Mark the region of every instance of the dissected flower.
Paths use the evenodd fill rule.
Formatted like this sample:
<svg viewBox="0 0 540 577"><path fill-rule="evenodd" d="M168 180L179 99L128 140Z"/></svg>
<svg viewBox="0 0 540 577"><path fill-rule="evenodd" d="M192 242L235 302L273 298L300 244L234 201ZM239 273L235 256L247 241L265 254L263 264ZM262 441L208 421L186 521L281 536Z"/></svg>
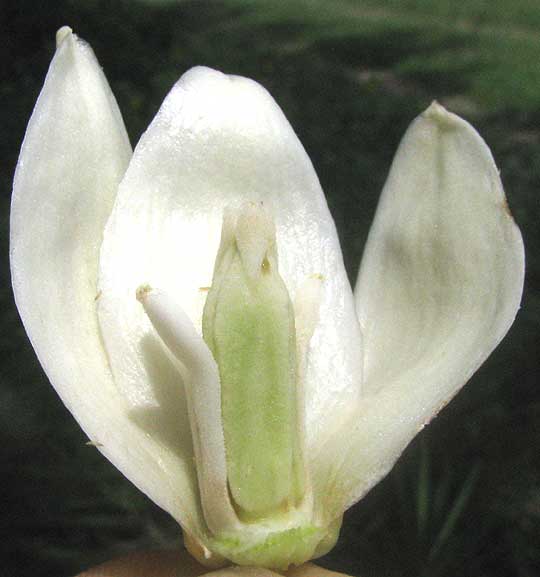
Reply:
<svg viewBox="0 0 540 577"><path fill-rule="evenodd" d="M284 115L268 93L254 81L194 67L176 83L132 154L117 104L90 48L65 28L58 31L58 48L27 130L15 176L11 222L11 261L15 297L24 325L49 379L91 440L133 482L182 525L190 550L208 565L228 561L274 568L303 563L328 551L337 537L343 513L387 473L408 443L470 377L506 333L520 305L524 260L521 236L509 212L496 167L486 145L470 125L435 103L411 124L396 154L367 243L354 294L349 285L335 228L313 167Z"/></svg>

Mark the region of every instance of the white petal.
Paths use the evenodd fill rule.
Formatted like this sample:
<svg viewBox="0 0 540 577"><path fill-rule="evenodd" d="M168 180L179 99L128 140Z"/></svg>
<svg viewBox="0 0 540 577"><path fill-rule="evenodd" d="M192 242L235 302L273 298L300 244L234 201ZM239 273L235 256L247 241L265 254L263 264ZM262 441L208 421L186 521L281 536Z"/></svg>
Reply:
<svg viewBox="0 0 540 577"><path fill-rule="evenodd" d="M343 494L343 500L334 499L338 511L358 500L392 465L413 436L440 410L471 376L508 331L519 307L524 277L524 252L520 233L509 212L497 169L487 146L471 126L435 103L411 125L399 148L383 192L361 265L355 296L364 337L365 379L361 409L355 419L344 427L342 442L326 448L331 468L337 472L332 485L332 494Z"/></svg>
<svg viewBox="0 0 540 577"><path fill-rule="evenodd" d="M11 214L11 261L14 293L23 322L39 358L50 380L91 440L99 444L100 450L131 480L167 510L182 511L185 516L197 514L191 507L180 508L185 503L195 502L196 482L191 470L185 471L168 455L174 451L164 449L152 440L139 425L113 382L100 338L96 312L98 256L104 225L112 207L118 184L124 173L131 155L128 138L116 103L105 78L90 48L64 28L58 35L59 45L28 127L16 173Z"/></svg>
<svg viewBox="0 0 540 577"><path fill-rule="evenodd" d="M145 283L173 294L199 331L206 294L201 288L209 286L219 243L223 211L228 206L239 206L247 201L263 201L276 221L280 272L293 299L298 286L310 275L321 274L324 278L318 324L311 342L306 385L308 446L316 446L319 438L331 431L342 414L357 399L361 374L360 337L351 290L345 273L335 228L318 181L308 157L278 106L261 86L247 79L227 76L207 68L195 68L184 75L168 95L155 119L136 148L132 162L121 185L114 210L106 229L101 259L100 286L103 294L100 305L100 323L115 375L134 405L143 406L156 402L152 382L143 357L143 344L153 337L153 329L133 297L137 287Z"/></svg>

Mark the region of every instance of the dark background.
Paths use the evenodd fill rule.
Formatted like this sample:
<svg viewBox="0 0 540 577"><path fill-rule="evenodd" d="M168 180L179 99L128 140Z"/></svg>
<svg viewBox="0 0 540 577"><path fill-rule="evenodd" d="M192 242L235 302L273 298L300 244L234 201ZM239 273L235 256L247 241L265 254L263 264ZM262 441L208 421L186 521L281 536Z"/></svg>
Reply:
<svg viewBox="0 0 540 577"><path fill-rule="evenodd" d="M172 84L190 67L199 63L254 78L268 88L287 115L314 162L338 228L350 277L354 280L368 228L396 146L409 122L435 98L473 123L491 147L498 164L514 216L523 231L527 253L527 277L522 309L508 336L462 392L412 444L389 476L347 514L339 544L321 563L329 568L364 576L531 576L540 574L540 394L537 383L540 330L540 201L540 3L528 0L478 0L254 1L192 2L53 1L5 0L0 4L0 240L1 244L0 327L0 440L1 446L0 575L37 575L61 577L128 550L160 546L181 546L178 526L135 489L91 447L46 380L26 338L13 303L8 270L8 219L12 177L23 134L54 50L54 31L65 23L92 45L117 98L134 145Z"/></svg>

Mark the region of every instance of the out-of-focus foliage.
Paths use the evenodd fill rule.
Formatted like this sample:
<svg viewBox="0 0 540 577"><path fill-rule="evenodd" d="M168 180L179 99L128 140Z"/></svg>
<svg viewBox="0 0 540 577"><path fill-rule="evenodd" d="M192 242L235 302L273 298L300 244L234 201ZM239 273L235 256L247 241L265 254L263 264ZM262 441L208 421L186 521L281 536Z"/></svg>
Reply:
<svg viewBox="0 0 540 577"><path fill-rule="evenodd" d="M0 70L0 175L1 309L0 432L2 443L2 575L63 576L128 549L180 543L176 525L118 474L90 445L48 385L19 322L10 291L7 255L9 198L13 171L25 128L54 49L54 32L65 23L91 43L118 99L134 144L172 84L187 68L201 63L263 82L280 103L308 151L319 174L339 230L351 279L355 276L368 229L393 153L408 123L435 98L476 125L495 154L515 217L524 234L527 253L527 279L523 308L509 336L471 382L409 448L392 473L347 515L341 539L323 564L352 574L382 576L532 576L540 573L540 391L537 385L540 325L540 5L528 0L473 0L257 1L253 0L138 2L4 0L0 8L2 66Z"/></svg>

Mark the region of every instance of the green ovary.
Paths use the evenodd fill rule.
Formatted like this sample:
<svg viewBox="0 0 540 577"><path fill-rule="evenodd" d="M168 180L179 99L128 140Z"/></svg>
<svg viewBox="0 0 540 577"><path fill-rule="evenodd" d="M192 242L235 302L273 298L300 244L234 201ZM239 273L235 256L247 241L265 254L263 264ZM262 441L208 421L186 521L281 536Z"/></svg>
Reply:
<svg viewBox="0 0 540 577"><path fill-rule="evenodd" d="M221 387L222 417L229 488L234 506L240 519L249 522L281 516L296 506L301 499L303 491L301 456L298 438L294 315L287 290L277 270L277 257L272 243L265 252L255 273L246 266L234 235L227 237L227 245L221 247L214 273L214 280L207 299L203 317L203 335L219 367Z"/></svg>

